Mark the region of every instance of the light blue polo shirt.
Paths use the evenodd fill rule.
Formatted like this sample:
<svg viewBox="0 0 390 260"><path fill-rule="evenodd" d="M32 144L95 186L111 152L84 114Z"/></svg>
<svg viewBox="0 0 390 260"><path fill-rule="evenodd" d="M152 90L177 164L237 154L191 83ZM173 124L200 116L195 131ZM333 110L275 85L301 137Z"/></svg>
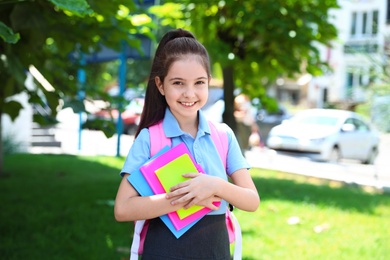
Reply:
<svg viewBox="0 0 390 260"><path fill-rule="evenodd" d="M210 135L211 131L207 120L202 111L198 111L199 119L199 124L196 139L187 133L182 131L176 119L167 107L162 125L166 136L172 139L172 147L184 142L195 160L200 165L206 174L217 176L227 181L227 174L230 175L236 171L245 168L249 170L250 166L242 154L236 138L230 127L226 126L228 141L228 150L226 167L225 171L222 161ZM148 129L144 127L138 135L130 149L121 172L121 174L130 173L140 168L150 157L150 137ZM227 203L222 201L220 209L208 214L224 214L226 209Z"/></svg>

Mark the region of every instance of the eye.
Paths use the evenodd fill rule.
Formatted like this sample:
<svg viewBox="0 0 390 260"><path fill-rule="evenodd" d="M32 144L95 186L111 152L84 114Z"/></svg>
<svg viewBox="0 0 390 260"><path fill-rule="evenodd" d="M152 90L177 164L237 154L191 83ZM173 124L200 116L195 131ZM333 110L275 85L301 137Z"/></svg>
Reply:
<svg viewBox="0 0 390 260"><path fill-rule="evenodd" d="M184 84L180 81L175 81L174 80L173 85L182 85Z"/></svg>
<svg viewBox="0 0 390 260"><path fill-rule="evenodd" d="M196 85L202 85L206 84L206 81L200 80L196 82Z"/></svg>

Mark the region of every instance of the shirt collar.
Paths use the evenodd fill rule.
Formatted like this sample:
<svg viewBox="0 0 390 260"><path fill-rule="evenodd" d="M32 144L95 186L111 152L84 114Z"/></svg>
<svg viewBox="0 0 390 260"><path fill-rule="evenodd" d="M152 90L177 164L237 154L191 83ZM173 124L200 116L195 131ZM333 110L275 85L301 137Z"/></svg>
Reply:
<svg viewBox="0 0 390 260"><path fill-rule="evenodd" d="M169 138L177 137L186 134L180 128L179 124L177 120L172 113L168 107L167 107L165 111L165 115L163 121L163 128L166 136ZM199 110L198 113L199 123L198 128L198 136L200 135L199 134L204 135L205 133L210 134L210 129L207 118L205 116L201 110Z"/></svg>

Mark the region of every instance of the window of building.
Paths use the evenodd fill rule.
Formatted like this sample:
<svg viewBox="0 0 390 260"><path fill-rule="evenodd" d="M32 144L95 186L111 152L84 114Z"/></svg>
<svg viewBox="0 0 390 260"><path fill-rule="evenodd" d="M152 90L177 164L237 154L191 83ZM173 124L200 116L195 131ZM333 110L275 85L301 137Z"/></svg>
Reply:
<svg viewBox="0 0 390 260"><path fill-rule="evenodd" d="M378 34L379 12L378 10L372 10L374 11L354 12L352 13L351 26L351 36L354 37L370 37L374 36Z"/></svg>
<svg viewBox="0 0 390 260"><path fill-rule="evenodd" d="M352 36L356 35L357 31L356 29L357 21L357 14L358 13L354 12L352 14L352 19L351 34Z"/></svg>
<svg viewBox="0 0 390 260"><path fill-rule="evenodd" d="M387 8L386 23L389 24L390 24L390 1L387 1Z"/></svg>
<svg viewBox="0 0 390 260"><path fill-rule="evenodd" d="M368 67L362 67L350 66L346 75L345 90L346 97L351 98L357 93L354 93L363 87L366 86L370 83L370 68Z"/></svg>
<svg viewBox="0 0 390 260"><path fill-rule="evenodd" d="M353 72L348 72L347 77L346 88L346 92L345 94L347 98L348 98L352 97L352 91L354 83L354 76Z"/></svg>
<svg viewBox="0 0 390 260"><path fill-rule="evenodd" d="M378 34L378 29L379 17L379 13L378 11L374 11L373 13L372 28L372 34L374 35Z"/></svg>
<svg viewBox="0 0 390 260"><path fill-rule="evenodd" d="M347 77L347 88L351 88L353 85L353 78L354 74L352 72L348 72Z"/></svg>
<svg viewBox="0 0 390 260"><path fill-rule="evenodd" d="M367 32L367 12L364 12L363 15L363 22L362 29L362 33L364 36Z"/></svg>

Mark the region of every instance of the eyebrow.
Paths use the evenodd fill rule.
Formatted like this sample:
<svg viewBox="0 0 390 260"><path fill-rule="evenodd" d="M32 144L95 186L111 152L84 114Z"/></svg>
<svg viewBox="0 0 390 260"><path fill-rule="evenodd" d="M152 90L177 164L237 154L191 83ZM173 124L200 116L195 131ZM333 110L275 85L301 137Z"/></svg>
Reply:
<svg viewBox="0 0 390 260"><path fill-rule="evenodd" d="M171 81L180 80L184 81L185 79L179 77L175 77L168 80ZM209 78L205 77L201 76L203 77L199 77L195 79L194 80L194 81L201 80L206 80Z"/></svg>

